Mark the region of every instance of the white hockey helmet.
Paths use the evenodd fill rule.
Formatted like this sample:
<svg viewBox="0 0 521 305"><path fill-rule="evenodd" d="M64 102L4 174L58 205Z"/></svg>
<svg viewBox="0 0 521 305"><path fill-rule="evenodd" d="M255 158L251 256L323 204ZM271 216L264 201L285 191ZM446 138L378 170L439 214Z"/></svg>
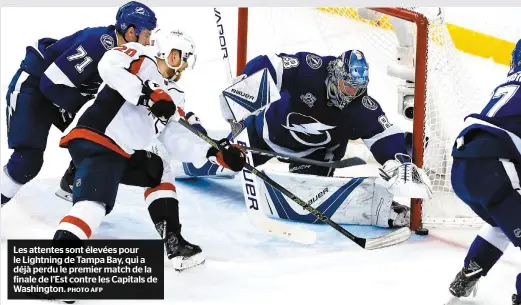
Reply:
<svg viewBox="0 0 521 305"><path fill-rule="evenodd" d="M152 35L151 40L151 45L155 50L155 57L165 60L168 67L176 71L180 68L183 62L187 62L187 69L193 69L196 62L195 45L194 41L191 37L180 30L164 31L160 29L156 29ZM176 50L180 51L182 63L176 67L170 65L167 58L172 50Z"/></svg>

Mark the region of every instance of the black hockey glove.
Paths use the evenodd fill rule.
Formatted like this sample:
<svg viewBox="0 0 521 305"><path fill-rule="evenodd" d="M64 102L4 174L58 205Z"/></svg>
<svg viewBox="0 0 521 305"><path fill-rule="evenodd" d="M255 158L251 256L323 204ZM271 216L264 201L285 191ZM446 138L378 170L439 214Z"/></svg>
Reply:
<svg viewBox="0 0 521 305"><path fill-rule="evenodd" d="M153 115L166 121L172 116L174 115L177 110L176 106L169 94L165 91L157 84L152 81L148 80L144 82L142 91L143 95L140 100L139 103L149 108Z"/></svg>
<svg viewBox="0 0 521 305"><path fill-rule="evenodd" d="M217 164L233 171L238 172L242 170L246 162L246 156L243 148L236 144L232 144L225 138L224 138L217 142L224 147L224 151L220 151L213 147L208 150L206 157L213 163Z"/></svg>

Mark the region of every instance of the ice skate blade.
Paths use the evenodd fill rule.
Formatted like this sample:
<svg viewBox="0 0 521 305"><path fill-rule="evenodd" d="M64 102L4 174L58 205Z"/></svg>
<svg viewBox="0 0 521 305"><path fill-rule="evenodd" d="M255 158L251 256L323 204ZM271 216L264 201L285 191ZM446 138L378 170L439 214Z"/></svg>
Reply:
<svg viewBox="0 0 521 305"><path fill-rule="evenodd" d="M195 267L204 263L205 263L205 258L203 254L199 253L197 254L187 258L181 257L176 257L172 258L172 263L175 271L180 272Z"/></svg>
<svg viewBox="0 0 521 305"><path fill-rule="evenodd" d="M71 202L73 201L72 194L69 193L61 189L58 189L55 193L56 196L64 200Z"/></svg>

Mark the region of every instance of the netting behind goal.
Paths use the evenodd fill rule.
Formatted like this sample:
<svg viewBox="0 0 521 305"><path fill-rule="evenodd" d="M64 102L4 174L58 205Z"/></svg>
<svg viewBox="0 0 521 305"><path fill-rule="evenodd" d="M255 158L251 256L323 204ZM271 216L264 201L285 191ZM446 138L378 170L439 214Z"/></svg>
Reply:
<svg viewBox="0 0 521 305"><path fill-rule="evenodd" d="M370 67L370 82L368 91L382 106L391 122L414 134L415 161L426 170L434 185L434 198L421 203L413 202L413 228L422 224L428 226L439 224L471 225L479 222L470 209L456 198L451 187L450 178L451 159L450 154L455 137L463 125L463 118L472 111L479 110L486 100L481 89L475 84L462 62L463 55L455 48L449 33L437 9L376 9L384 14L372 16L372 20L361 18L355 8L248 8L247 38L238 40L239 49L248 49L244 59L250 59L258 55L283 52L292 53L302 51L314 52L320 55L338 55L349 49L360 49L365 53ZM414 120L408 120L398 111L398 84L404 84L405 80L388 75L388 66L396 63L399 56L397 47L412 41L415 70L413 74L405 77L413 77L416 87L414 105ZM350 144L349 152L361 155L374 162L367 150ZM408 35L399 38L396 34L396 25L408 27ZM239 30L246 28L244 19L239 18ZM244 64L239 51L238 69Z"/></svg>

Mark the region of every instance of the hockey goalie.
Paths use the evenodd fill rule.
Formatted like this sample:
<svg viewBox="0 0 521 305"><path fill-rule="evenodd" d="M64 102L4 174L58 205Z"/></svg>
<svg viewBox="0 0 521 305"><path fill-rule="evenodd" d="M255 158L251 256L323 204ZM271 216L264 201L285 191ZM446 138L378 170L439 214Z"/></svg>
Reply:
<svg viewBox="0 0 521 305"><path fill-rule="evenodd" d="M337 223L398 227L410 225L410 208L397 203L393 197L410 198L428 198L432 196L431 183L422 169L413 164L407 146L405 134L399 127L391 123L377 101L368 94L369 66L363 51L354 49L335 56L322 56L308 52L300 52L293 54L260 55L249 61L243 71L221 95L221 107L224 118L229 121L242 123L243 130L236 138L238 144L286 155L321 161L339 161L344 157L349 141L362 139L374 157L382 166L379 177L334 177L334 168L289 162L289 172L284 173L263 169L270 177ZM245 181L245 192L255 196L259 207L269 217L314 223L317 219L269 185L261 181ZM249 158L253 165L257 166L267 163L271 156L250 153ZM413 84L406 88L399 88L399 92L413 92ZM255 194L246 186L254 183ZM253 175L244 175L247 179L254 180Z"/></svg>

